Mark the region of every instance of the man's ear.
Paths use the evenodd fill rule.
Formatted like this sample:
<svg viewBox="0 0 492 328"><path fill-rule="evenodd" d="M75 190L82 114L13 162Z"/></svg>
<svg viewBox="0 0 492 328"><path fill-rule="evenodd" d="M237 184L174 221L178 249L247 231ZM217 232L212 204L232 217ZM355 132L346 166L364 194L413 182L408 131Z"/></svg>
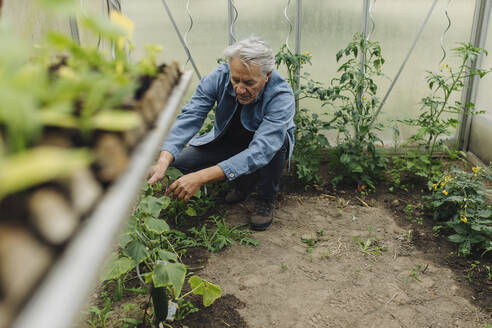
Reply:
<svg viewBox="0 0 492 328"><path fill-rule="evenodd" d="M271 77L272 72L268 72L270 73L267 73L266 77L266 81L264 82L268 82L270 75Z"/></svg>

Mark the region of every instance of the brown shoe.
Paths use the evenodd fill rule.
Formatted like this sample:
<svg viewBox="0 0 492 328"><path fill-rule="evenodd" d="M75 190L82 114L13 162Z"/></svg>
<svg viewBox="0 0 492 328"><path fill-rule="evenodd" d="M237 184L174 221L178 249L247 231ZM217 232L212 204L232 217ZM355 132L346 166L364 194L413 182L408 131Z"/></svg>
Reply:
<svg viewBox="0 0 492 328"><path fill-rule="evenodd" d="M252 214L250 222L250 229L258 231L264 231L272 224L273 218L273 201L271 200L257 199L255 202L255 208Z"/></svg>

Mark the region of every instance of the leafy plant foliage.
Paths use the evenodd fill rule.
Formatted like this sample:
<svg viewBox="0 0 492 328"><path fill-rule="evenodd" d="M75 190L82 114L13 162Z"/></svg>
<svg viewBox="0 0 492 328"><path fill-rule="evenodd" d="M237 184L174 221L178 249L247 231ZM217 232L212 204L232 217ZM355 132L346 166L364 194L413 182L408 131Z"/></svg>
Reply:
<svg viewBox="0 0 492 328"><path fill-rule="evenodd" d="M456 169L452 169L451 174L443 177L431 186L432 190L431 196L426 197L429 201L429 206L433 213L434 219L440 222L444 222L444 226L450 228L454 233L447 238L453 242L458 244L458 254L464 256L469 256L474 246L477 250L492 251L492 209L490 204L487 204L487 194L491 196L491 191L486 189L482 183L485 178L491 179L492 176L483 167L473 167L471 173Z"/></svg>

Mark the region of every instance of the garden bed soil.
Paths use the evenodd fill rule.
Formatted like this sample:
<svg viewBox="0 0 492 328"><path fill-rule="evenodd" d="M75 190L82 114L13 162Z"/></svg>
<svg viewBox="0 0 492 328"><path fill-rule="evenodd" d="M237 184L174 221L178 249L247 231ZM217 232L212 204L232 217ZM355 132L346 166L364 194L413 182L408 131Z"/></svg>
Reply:
<svg viewBox="0 0 492 328"><path fill-rule="evenodd" d="M192 249L184 261L205 279L222 287L223 296L208 308L203 308L200 299L191 300L201 311L189 315L184 321L172 323L172 327L249 327L253 328L288 327L440 327L483 328L486 323L492 323L492 285L486 274L484 265L492 265L490 256L464 259L456 256L456 247L441 236L433 233L432 222L425 220L420 224L405 211L406 204L416 205L419 201L418 191L389 193L383 185L376 192L364 198L351 187L336 191L327 185L306 190L293 190L287 180L274 213L274 224L265 232L255 232L252 236L261 242L258 247L232 246L217 254ZM230 206L223 205L228 213L227 220L231 225L245 224L254 206L254 196L242 204ZM473 262L481 259L481 269L470 270ZM365 241L374 238L366 249L354 240ZM118 311L112 315L118 317Z"/></svg>

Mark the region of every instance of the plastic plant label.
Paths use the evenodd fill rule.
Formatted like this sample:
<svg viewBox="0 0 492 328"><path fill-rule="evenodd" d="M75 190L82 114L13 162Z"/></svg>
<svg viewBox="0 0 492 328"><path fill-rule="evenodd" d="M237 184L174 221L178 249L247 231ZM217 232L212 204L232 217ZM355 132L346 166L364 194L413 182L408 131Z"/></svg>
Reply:
<svg viewBox="0 0 492 328"><path fill-rule="evenodd" d="M168 307L168 313L166 319L167 320L173 322L177 311L178 305L178 304L171 301L170 300Z"/></svg>

